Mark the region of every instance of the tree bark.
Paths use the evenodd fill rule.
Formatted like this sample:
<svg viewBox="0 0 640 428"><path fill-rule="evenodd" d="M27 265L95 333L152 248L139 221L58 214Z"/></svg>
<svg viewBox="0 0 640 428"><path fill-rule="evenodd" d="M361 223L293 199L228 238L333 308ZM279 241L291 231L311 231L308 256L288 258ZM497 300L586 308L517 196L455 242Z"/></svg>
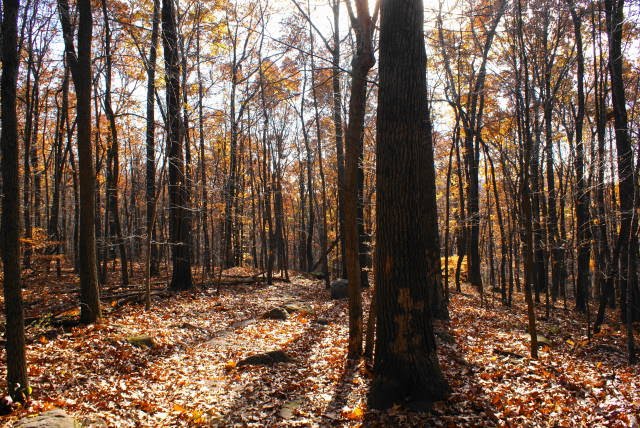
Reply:
<svg viewBox="0 0 640 428"><path fill-rule="evenodd" d="M73 31L69 14L69 6L67 0L58 0L58 7L62 26L66 52L76 92L78 162L79 194L80 199L79 216L78 256L81 293L80 297L81 305L80 321L86 324L98 321L101 317L100 301L98 288L96 258L95 223L95 170L91 137L91 58L92 16L90 0L78 0L77 6L79 10L77 40L78 46L76 51L73 40Z"/></svg>
<svg viewBox="0 0 640 428"><path fill-rule="evenodd" d="M178 42L174 4L172 0L162 0L162 33L165 63L166 98L167 112L167 148L169 179L169 198L170 234L172 261L172 276L170 288L176 290L185 290L192 287L190 238L191 229L185 171L180 99L180 67L178 51Z"/></svg>
<svg viewBox="0 0 640 428"><path fill-rule="evenodd" d="M147 70L146 117L146 190L145 194L146 202L146 216L147 234L151 235L150 241L149 270L151 276L157 276L159 273L159 259L158 248L155 243L156 239L156 231L154 219L155 215L155 196L156 192L155 177L156 173L155 148L155 111L154 98L156 90L155 83L158 37L159 39L160 13L160 0L154 0L153 5L152 32L148 58L146 66Z"/></svg>
<svg viewBox="0 0 640 428"><path fill-rule="evenodd" d="M108 225L110 233L104 238L114 237L120 254L121 268L121 280L123 285L128 285L129 281L128 274L128 260L125 242L123 239L119 211L118 187L119 183L119 143L116 122L111 100L111 76L112 66L111 43L111 30L110 26L106 0L102 0L103 23L105 32L104 46L105 48L105 78L104 109L109 125L110 137L109 141L110 143L107 149L107 194L106 207L110 212L110 224Z"/></svg>
<svg viewBox="0 0 640 428"><path fill-rule="evenodd" d="M6 326L5 330L6 342L7 386L9 395L16 401L23 402L30 393L26 361L23 306L21 286L20 247L19 157L16 103L16 94L19 59L17 47L17 20L19 5L19 0L4 0L1 29L2 43L2 74L0 82L1 112L0 152L2 171L2 210L0 239L2 239L3 285Z"/></svg>
<svg viewBox="0 0 640 428"><path fill-rule="evenodd" d="M355 358L361 355L363 329L362 322L362 310L361 287L363 282L360 255L360 230L359 226L362 194L359 184L362 180L362 161L364 130L364 120L366 105L367 74L375 62L372 43L372 31L373 23L365 0L356 0L356 15L351 11L350 0L346 0L352 24L356 35L356 51L352 60L351 87L351 96L349 104L349 120L346 135L344 210L344 226L347 274L349 286L349 357Z"/></svg>
<svg viewBox="0 0 640 428"><path fill-rule="evenodd" d="M637 218L634 214L634 205L636 194L636 187L634 181L633 152L629 135L623 75L623 65L622 42L624 15L624 0L605 0L605 5L607 32L609 40L609 67L611 82L612 101L614 113L618 171L620 208L620 223L619 238L621 245L620 255L621 313L623 319L627 324L627 340L629 362L635 362L635 347L633 337L632 320L640 318L640 295L638 291L637 274L636 270L637 266L638 241L636 233L637 225Z"/></svg>
<svg viewBox="0 0 640 428"><path fill-rule="evenodd" d="M421 0L413 0L402 3L383 0L381 7L380 58L379 71L379 97L377 123L377 203L376 292L377 332L374 377L369 402L372 408L387 408L406 399L418 403L430 402L444 398L449 390L439 366L427 290L435 286L434 266L425 264L428 231L419 213L431 205L426 199L432 196L429 191L416 194L416 190L435 186L424 167L428 157L426 118L427 113L425 68L426 64L423 30L423 5Z"/></svg>

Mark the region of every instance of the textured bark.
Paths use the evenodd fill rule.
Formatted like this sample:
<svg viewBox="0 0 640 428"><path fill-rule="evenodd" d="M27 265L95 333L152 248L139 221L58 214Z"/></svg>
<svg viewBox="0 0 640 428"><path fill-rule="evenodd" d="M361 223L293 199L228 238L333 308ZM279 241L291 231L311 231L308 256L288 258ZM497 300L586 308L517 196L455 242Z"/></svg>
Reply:
<svg viewBox="0 0 640 428"><path fill-rule="evenodd" d="M605 311L607 304L615 304L615 293L613 281L613 276L610 272L612 268L609 240L605 199L605 179L606 157L605 149L606 131L606 91L605 87L606 75L603 62L601 35L601 11L598 10L597 19L598 25L596 25L596 5L592 3L591 14L593 51L594 55L593 64L596 132L597 138L596 174L597 180L595 186L595 207L597 223L595 228L596 248L597 283L600 291L598 310L594 324L594 332L598 333L605 316ZM599 49L596 51L596 43Z"/></svg>
<svg viewBox="0 0 640 428"><path fill-rule="evenodd" d="M440 250L440 238L438 228L438 212L436 200L436 187L435 168L433 150L433 142L431 118L429 110L427 106L427 111L424 117L424 128L425 130L423 154L424 158L423 168L426 175L426 186L421 190L424 192L425 204L422 209L424 226L426 229L425 241L426 249L426 263L430 269L427 273L433 281L433 285L428 288L428 299L431 309L431 313L435 318L445 320L449 318L447 300L442 279L441 253Z"/></svg>
<svg viewBox="0 0 640 428"><path fill-rule="evenodd" d="M80 295L81 307L80 320L84 323L96 322L101 318L100 301L97 276L95 230L95 170L91 137L91 54L92 20L91 4L90 0L78 0L77 7L79 12L77 38L77 54L73 40L73 31L69 14L69 6L67 0L58 0L60 19L62 26L67 58L71 71L76 94L76 115L78 158L79 208L78 265L80 276Z"/></svg>
<svg viewBox="0 0 640 428"><path fill-rule="evenodd" d="M373 23L365 0L356 0L356 15L351 9L350 3L347 3L351 20L356 36L356 51L352 60L351 87L351 95L349 103L349 121L346 134L344 209L344 226L347 275L349 283L349 356L358 357L361 353L363 329L362 322L362 312L361 289L364 281L360 257L361 249L362 196L361 185L363 181L362 173L364 126L364 120L366 105L367 74L375 62L372 43L372 31Z"/></svg>
<svg viewBox="0 0 640 428"><path fill-rule="evenodd" d="M201 218L202 234L204 242L203 256L205 273L211 273L211 255L210 242L208 228L208 207L207 166L205 156L204 119L203 106L204 91L201 65L200 30L196 31L196 46L197 66L198 88L198 115L199 137L200 162L201 204ZM202 7L199 3L198 8L198 26L201 22L201 18Z"/></svg>
<svg viewBox="0 0 640 428"><path fill-rule="evenodd" d="M640 294L638 290L637 271L638 241L636 233L637 225L637 218L634 214L634 205L636 194L634 181L633 152L629 135L623 75L622 35L624 18L624 0L605 0L607 31L609 38L609 67L611 82L612 101L614 113L619 187L620 211L620 220L619 241L621 245L620 256L621 312L623 320L627 322L628 353L630 362L635 362L635 347L631 325L633 320L640 318Z"/></svg>
<svg viewBox="0 0 640 428"><path fill-rule="evenodd" d="M519 138L523 146L520 169L521 173L520 187L521 209L522 213L520 217L523 251L525 260L524 267L524 288L528 319L528 331L530 335L530 352L532 358L537 359L538 355L538 350L535 309L533 300L532 291L536 284L534 236L533 224L534 220L534 212L532 204L533 196L530 181L533 174L531 166L533 154L533 141L531 133L529 75L527 54L525 48L522 14L522 2L518 0L516 9L517 31L516 37L518 46L521 48L519 52L522 70L517 70L516 92L518 99L516 112L518 116Z"/></svg>
<svg viewBox="0 0 640 428"><path fill-rule="evenodd" d="M67 152L64 148L63 140L66 130L68 118L69 69L65 62L64 75L60 91L62 100L57 112L56 130L54 140L53 192L48 223L48 238L54 243L47 249L48 254L57 255L61 254L62 244L61 246L62 236L59 223L60 221L60 208L62 197L62 179L64 167ZM61 264L59 259L56 260L58 278L61 274Z"/></svg>
<svg viewBox="0 0 640 428"><path fill-rule="evenodd" d="M315 117L316 133L318 168L321 190L321 228L319 232L320 242L320 262L326 288L330 288L330 278L328 262L328 242L327 235L328 231L327 220L327 204L326 185L323 160L322 143L322 136L319 111L317 96L317 90L315 78L315 71L316 73L314 54L314 36L310 27L311 56L310 61L312 76L312 94ZM310 270L315 269L312 266Z"/></svg>
<svg viewBox="0 0 640 428"><path fill-rule="evenodd" d="M174 5L172 0L162 0L162 30L165 64L166 97L167 113L167 148L169 180L169 226L172 260L172 277L170 287L175 290L184 290L192 287L191 258L191 252L189 247L191 230L185 172L180 99L180 69L178 53L176 19Z"/></svg>
<svg viewBox="0 0 640 428"><path fill-rule="evenodd" d="M427 237L429 233L421 213L432 204L426 200L431 192L415 192L434 185L424 166L428 159L428 147L426 121L427 114L425 69L426 63L423 33L423 5L421 0L414 0L401 3L390 0L383 0L381 6L380 56L379 75L380 80L377 125L377 201L376 294L377 331L375 363L375 374L369 399L370 405L375 408L386 408L405 400L421 403L442 399L447 394L448 386L440 370L433 331L428 290L435 286L434 267L424 262L428 248Z"/></svg>
<svg viewBox="0 0 640 428"><path fill-rule="evenodd" d="M342 268L341 277L347 277L346 264L346 259L344 213L345 195L344 197L345 181L345 169L343 131L342 112L342 95L340 85L340 35L339 28L340 0L332 0L332 6L334 22L333 46L331 50L332 58L332 86L334 138L336 149L336 155L338 186L338 219L340 246L342 257Z"/></svg>
<svg viewBox="0 0 640 428"><path fill-rule="evenodd" d="M3 286L6 326L5 330L6 344L7 384L8 392L15 401L24 401L29 392L25 350L24 319L21 287L20 256L20 231L19 172L18 159L19 155L16 104L16 96L17 76L19 60L17 48L17 20L19 5L18 0L4 0L1 30L2 42L2 74L0 82L1 106L1 117L0 150L2 177L2 213L0 231L3 267Z"/></svg>
<svg viewBox="0 0 640 428"><path fill-rule="evenodd" d="M589 286L589 265L591 244L590 221L589 210L590 200L584 170L585 157L583 139L583 125L585 113L584 74L584 60L581 30L581 18L576 11L573 2L570 0L570 11L572 18L576 43L577 61L577 111L574 118L575 124L576 153L575 158L576 189L575 206L577 229L577 253L576 304L576 309L582 312L587 312Z"/></svg>
<svg viewBox="0 0 640 428"><path fill-rule="evenodd" d="M116 122L111 100L111 75L112 67L111 44L111 32L106 0L102 0L103 23L105 32L104 46L105 50L105 80L104 109L109 125L110 136L107 151L107 177L106 184L107 188L106 207L110 214L109 235L104 237L114 238L120 254L121 268L121 280L123 285L128 285L128 260L126 247L122 234L122 229L120 220L118 191L119 177L119 142Z"/></svg>
<svg viewBox="0 0 640 428"><path fill-rule="evenodd" d="M146 67L147 75L146 112L146 190L145 194L146 202L146 218L147 234L151 234L150 245L150 258L149 263L150 275L155 276L159 274L159 257L157 245L155 245L156 237L156 229L154 225L155 209L155 196L156 192L155 177L156 173L155 148L155 111L154 98L156 90L155 85L157 49L159 35L160 17L160 0L154 0L153 7L153 15L151 41L149 51Z"/></svg>

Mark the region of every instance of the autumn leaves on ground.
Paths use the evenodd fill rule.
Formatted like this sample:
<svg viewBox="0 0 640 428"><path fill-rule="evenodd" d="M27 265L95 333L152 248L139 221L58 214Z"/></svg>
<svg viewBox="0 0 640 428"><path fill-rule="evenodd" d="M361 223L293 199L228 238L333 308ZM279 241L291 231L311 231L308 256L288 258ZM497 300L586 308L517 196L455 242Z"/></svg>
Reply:
<svg viewBox="0 0 640 428"><path fill-rule="evenodd" d="M76 299L74 275L65 271L61 280L42 275L29 278L26 290L27 318L33 320L27 329L29 370L33 392L31 406L4 418L5 427L21 417L59 407L81 420L105 423L109 426L333 426L523 426L631 426L640 410L640 375L638 367L625 364L624 337L618 324L606 325L602 332L587 340L586 320L575 319L574 312L558 308L552 311L550 320L540 322L541 348L539 361L529 359L524 303L518 300L511 309L501 306L497 296L485 295L484 303L472 287L463 287L463 293L452 293L450 303L451 321L435 323L440 362L453 391L447 401L435 403L429 413L415 413L398 405L385 412L366 409L366 399L371 376L368 361L350 362L346 359L347 325L347 300L332 300L322 282L307 275L292 275L291 282L277 281L271 287L261 282L223 286L217 294L215 284L189 292L153 298L153 311L145 312L141 304L114 299L101 323L80 328L63 321L74 312L46 316ZM284 351L291 361L265 365L237 365L246 357L276 350ZM283 320L262 318L273 308L284 308L289 315ZM249 278L257 272L237 268L224 274ZM140 339L148 335L153 344ZM371 292L363 292L367 302Z"/></svg>

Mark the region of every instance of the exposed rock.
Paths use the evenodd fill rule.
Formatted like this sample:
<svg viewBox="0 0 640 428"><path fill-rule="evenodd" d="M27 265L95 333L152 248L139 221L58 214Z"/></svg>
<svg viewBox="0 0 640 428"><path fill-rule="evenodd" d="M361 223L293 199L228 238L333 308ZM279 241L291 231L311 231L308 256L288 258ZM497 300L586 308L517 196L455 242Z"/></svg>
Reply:
<svg viewBox="0 0 640 428"><path fill-rule="evenodd" d="M82 428L108 428L109 426L106 421L99 417L94 415L87 416L83 416L79 418L79 423Z"/></svg>
<svg viewBox="0 0 640 428"><path fill-rule="evenodd" d="M285 320L287 319L289 315L287 310L281 307L276 307L263 314L262 318L264 319L281 320Z"/></svg>
<svg viewBox="0 0 640 428"><path fill-rule="evenodd" d="M297 302L289 302L282 306L285 309L290 313L296 313L309 314L314 313L314 312L313 308L309 305Z"/></svg>
<svg viewBox="0 0 640 428"><path fill-rule="evenodd" d="M14 426L14 428L78 428L82 426L77 420L60 409L54 409L35 416L31 416L20 419Z"/></svg>
<svg viewBox="0 0 640 428"><path fill-rule="evenodd" d="M144 347L151 348L155 347L155 343L152 337L147 335L138 335L134 336L130 336L126 338L126 341L133 346L140 348Z"/></svg>
<svg viewBox="0 0 640 428"><path fill-rule="evenodd" d="M292 358L288 354L281 350L276 350L264 353L253 355L246 358L242 360L237 363L237 367L240 367L250 365L273 365L277 363L282 363L291 362Z"/></svg>
<svg viewBox="0 0 640 428"><path fill-rule="evenodd" d="M295 401L289 401L283 404L282 408L280 410L280 416L284 419L290 419L294 417L294 413L298 408L302 407L303 403L302 402L298 400L293 400Z"/></svg>
<svg viewBox="0 0 640 428"><path fill-rule="evenodd" d="M540 334L537 335L537 340L538 346L546 345L547 346L552 346L552 342L547 338L544 336Z"/></svg>
<svg viewBox="0 0 640 428"><path fill-rule="evenodd" d="M330 289L331 299L343 299L348 297L348 279L337 279L331 283Z"/></svg>

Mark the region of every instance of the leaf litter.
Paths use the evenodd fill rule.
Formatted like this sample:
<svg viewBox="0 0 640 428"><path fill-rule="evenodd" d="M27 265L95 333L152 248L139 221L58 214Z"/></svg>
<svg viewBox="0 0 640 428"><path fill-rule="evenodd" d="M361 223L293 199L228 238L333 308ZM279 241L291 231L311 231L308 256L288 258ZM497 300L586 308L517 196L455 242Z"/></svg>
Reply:
<svg viewBox="0 0 640 428"><path fill-rule="evenodd" d="M435 321L440 363L453 391L447 401L434 403L429 413L413 413L400 404L384 412L366 408L366 397L372 374L369 362L351 362L346 359L348 310L345 300L331 300L322 283L300 274L288 282L223 287L219 295L211 287L154 299L153 309L146 313L141 305L130 304L108 313L101 324L60 329L53 336L49 325L37 325L27 330L29 373L34 394L30 406L0 419L3 426L9 426L20 417L59 407L77 416L99 417L110 426L441 426L609 426L614 427L637 426L640 409L640 369L625 364L624 331L618 323L606 324L600 333L587 340L586 322L573 312L554 308L549 319L538 323L540 334L546 338L538 360L529 359L524 303L516 299L512 308L504 308L495 299L482 302L470 287L450 296L450 321ZM292 361L274 364L238 367L238 362L249 356L283 349ZM286 320L261 319L261 315L271 308L288 306L305 309L293 311ZM151 337L154 346L135 346L126 338ZM366 309L371 290L364 290ZM37 295L27 293L27 302Z"/></svg>

